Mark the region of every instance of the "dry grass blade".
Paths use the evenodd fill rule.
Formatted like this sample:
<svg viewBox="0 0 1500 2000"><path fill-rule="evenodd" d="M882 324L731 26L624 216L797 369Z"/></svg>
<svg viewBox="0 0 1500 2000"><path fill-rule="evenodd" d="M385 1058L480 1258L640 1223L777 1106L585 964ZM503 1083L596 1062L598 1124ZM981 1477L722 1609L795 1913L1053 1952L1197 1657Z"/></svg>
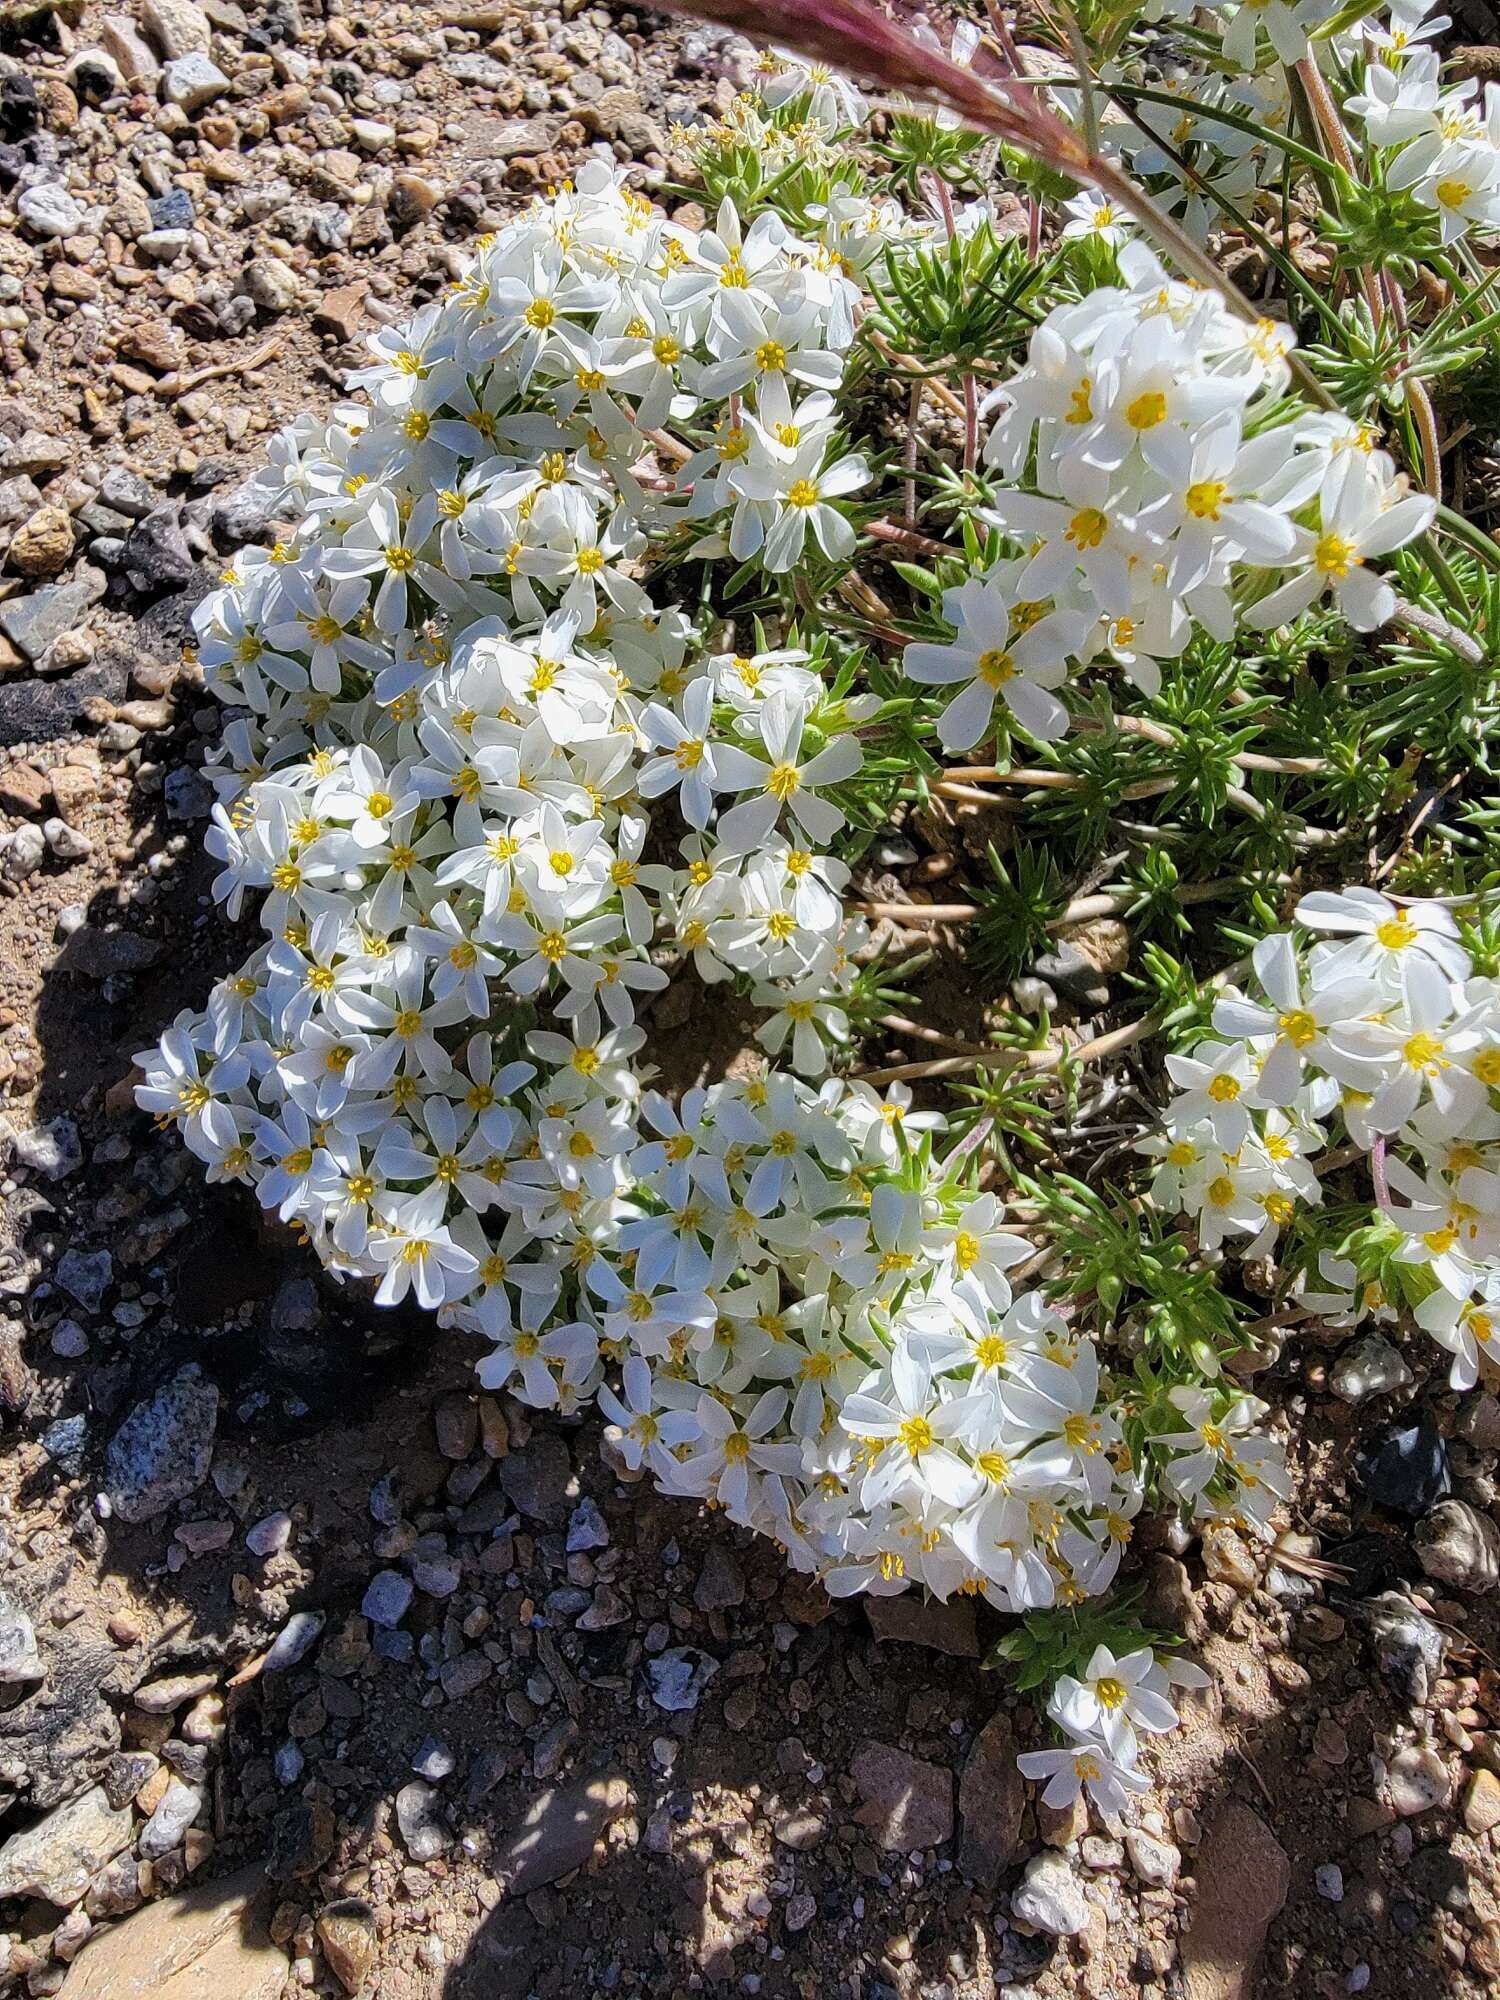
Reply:
<svg viewBox="0 0 1500 2000"><path fill-rule="evenodd" d="M668 10L718 22L759 44L769 43L831 65L877 87L942 104L979 127L1074 177L1091 177L1088 151L1077 133L1039 101L1035 92L997 76L984 80L891 21L869 0L754 0L667 0Z"/></svg>

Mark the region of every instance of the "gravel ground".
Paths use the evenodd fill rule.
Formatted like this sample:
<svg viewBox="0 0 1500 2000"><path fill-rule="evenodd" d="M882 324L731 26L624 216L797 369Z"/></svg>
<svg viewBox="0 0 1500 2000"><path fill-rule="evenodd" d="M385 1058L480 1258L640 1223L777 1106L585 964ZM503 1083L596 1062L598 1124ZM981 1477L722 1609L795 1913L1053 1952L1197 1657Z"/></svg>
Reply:
<svg viewBox="0 0 1500 2000"><path fill-rule="evenodd" d="M1482 1995L1500 1978L1497 1399L1450 1396L1420 1347L1301 1331L1256 1384L1290 1417L1299 1493L1282 1563L1263 1578L1237 1543L1139 1550L1148 1616L1185 1634L1214 1681L1155 1759L1156 1792L1126 1826L1039 1808L1012 1761L1038 1734L1030 1708L979 1663L999 1624L983 1607L838 1606L714 1520L623 1480L596 1425L547 1423L473 1389L471 1346L326 1287L297 1248L130 1109L130 1055L248 947L208 916L200 760L217 718L181 652L187 614L227 550L275 531L245 484L278 423L335 397L365 335L436 293L468 239L601 146L651 190L671 171L667 134L732 91L743 45L603 6L432 8L141 0L138 14L0 2L0 1163L0 1991L37 1994L490 1996L721 1992L864 2000L1053 1996ZM657 1038L733 1053L732 1027L680 985L663 1002ZM953 1011L952 981L928 995L931 1019Z"/></svg>

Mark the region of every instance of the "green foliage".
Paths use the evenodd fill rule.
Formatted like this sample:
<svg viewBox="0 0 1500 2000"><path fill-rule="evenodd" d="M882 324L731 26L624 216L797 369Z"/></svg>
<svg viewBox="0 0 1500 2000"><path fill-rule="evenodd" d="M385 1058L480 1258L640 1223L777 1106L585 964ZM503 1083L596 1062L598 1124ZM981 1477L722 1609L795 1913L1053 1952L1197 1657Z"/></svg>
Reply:
<svg viewBox="0 0 1500 2000"><path fill-rule="evenodd" d="M1173 1222L1134 1202L1117 1187L1102 1192L1065 1173L1041 1179L1021 1177L1018 1183L1059 1258L1055 1293L1071 1300L1081 1322L1096 1322L1100 1329L1127 1324L1137 1350L1136 1375L1150 1385L1211 1379L1219 1374L1222 1357L1246 1345L1244 1326L1248 1317L1223 1288L1221 1272L1195 1265L1191 1246Z"/></svg>
<svg viewBox="0 0 1500 2000"><path fill-rule="evenodd" d="M982 1663L987 1669L1013 1668L1014 1684L1020 1693L1051 1686L1062 1676L1081 1677L1097 1647L1104 1645L1118 1657L1148 1645L1156 1654L1169 1653L1183 1645L1181 1636L1146 1627L1136 1615L1141 1591L1115 1591L1107 1599L1070 1606L1056 1606L1026 1615L994 1644Z"/></svg>
<svg viewBox="0 0 1500 2000"><path fill-rule="evenodd" d="M1037 264L1014 238L1002 238L987 224L930 247L916 244L891 245L886 252L884 270L870 273L875 303L868 327L903 352L932 367L945 363L944 376L982 362L992 367L1025 341L1039 314L1035 307L1046 298L1056 260Z"/></svg>
<svg viewBox="0 0 1500 2000"><path fill-rule="evenodd" d="M1051 925L1066 909L1067 898L1055 860L1044 848L1030 845L1016 849L1007 863L991 843L987 849L989 879L980 881L973 893L980 912L970 926L966 955L974 972L1000 988L1022 973L1052 945Z"/></svg>
<svg viewBox="0 0 1500 2000"><path fill-rule="evenodd" d="M926 198L926 175L934 174L951 187L965 194L977 194L984 186L987 157L993 150L979 133L968 127L940 125L935 119L906 112L892 114L886 136L871 149L889 165L892 185L914 200Z"/></svg>

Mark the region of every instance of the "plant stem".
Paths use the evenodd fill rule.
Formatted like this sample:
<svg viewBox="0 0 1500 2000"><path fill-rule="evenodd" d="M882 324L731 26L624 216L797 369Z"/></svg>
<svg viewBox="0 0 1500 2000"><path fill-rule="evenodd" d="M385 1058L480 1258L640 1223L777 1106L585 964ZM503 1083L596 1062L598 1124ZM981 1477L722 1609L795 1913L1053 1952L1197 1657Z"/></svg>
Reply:
<svg viewBox="0 0 1500 2000"><path fill-rule="evenodd" d="M1479 667L1486 664L1486 653L1476 640L1437 613L1398 598L1392 622L1440 640L1472 666Z"/></svg>
<svg viewBox="0 0 1500 2000"><path fill-rule="evenodd" d="M894 1066L887 1069L855 1072L857 1079L876 1085L917 1078L935 1078L962 1073L976 1066L994 1068L1020 1067L1037 1073L1059 1068L1063 1062L1084 1063L1103 1060L1149 1037L1159 1026L1158 1016L1148 1015L1065 1050L1039 1050L1022 1053L1012 1049L988 1049L964 1055Z"/></svg>

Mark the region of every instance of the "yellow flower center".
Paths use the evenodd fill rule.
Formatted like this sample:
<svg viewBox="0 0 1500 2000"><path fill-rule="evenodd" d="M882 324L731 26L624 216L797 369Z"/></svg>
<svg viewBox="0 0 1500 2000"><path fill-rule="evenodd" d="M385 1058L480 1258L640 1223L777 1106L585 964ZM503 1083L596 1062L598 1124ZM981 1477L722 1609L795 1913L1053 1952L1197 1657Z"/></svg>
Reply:
<svg viewBox="0 0 1500 2000"><path fill-rule="evenodd" d="M1351 568L1359 566L1362 561L1352 541L1331 531L1320 538L1314 549L1314 566L1320 573L1341 580L1348 574Z"/></svg>
<svg viewBox="0 0 1500 2000"><path fill-rule="evenodd" d="M979 657L976 663L976 676L989 688L998 689L1016 677L1018 670L1010 653L999 649L987 649Z"/></svg>
<svg viewBox="0 0 1500 2000"><path fill-rule="evenodd" d="M1315 1040L1318 1032L1316 1020L1310 1012L1303 1010L1293 1010L1279 1016L1278 1025L1281 1032L1292 1045L1299 1049L1306 1048Z"/></svg>
<svg viewBox="0 0 1500 2000"><path fill-rule="evenodd" d="M897 1433L899 1441L914 1459L918 1458L923 1450L930 1448L934 1442L934 1434L930 1423L924 1415L918 1414L907 1417L900 1425Z"/></svg>
<svg viewBox="0 0 1500 2000"><path fill-rule="evenodd" d="M1072 543L1081 551L1099 548L1109 528L1108 518L1099 508L1085 507L1077 512L1072 518L1065 533L1065 539Z"/></svg>
<svg viewBox="0 0 1500 2000"><path fill-rule="evenodd" d="M1143 392L1127 406L1125 413L1127 423L1135 430L1142 431L1155 427L1165 420L1167 413L1167 397L1163 391L1155 390Z"/></svg>

